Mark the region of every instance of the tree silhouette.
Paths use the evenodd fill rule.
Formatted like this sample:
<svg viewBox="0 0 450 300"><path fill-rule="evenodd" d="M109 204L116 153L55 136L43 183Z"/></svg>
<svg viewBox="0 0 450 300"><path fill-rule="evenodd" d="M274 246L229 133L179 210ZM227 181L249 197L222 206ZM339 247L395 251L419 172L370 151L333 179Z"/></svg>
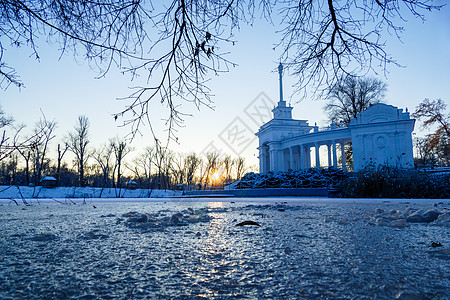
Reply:
<svg viewBox="0 0 450 300"><path fill-rule="evenodd" d="M120 139L117 137L110 140L110 144L114 154L115 160L114 170L117 171L117 180L115 184L115 187L120 188L122 187L121 182L122 173L122 169L124 157L134 150L129 146L125 140Z"/></svg>
<svg viewBox="0 0 450 300"><path fill-rule="evenodd" d="M329 120L338 125L349 126L351 118L356 118L357 114L365 110L375 104L381 102L387 88L386 84L379 80L374 78L355 77L355 76L348 75L329 88L326 95L328 102L323 109L328 113Z"/></svg>
<svg viewBox="0 0 450 300"><path fill-rule="evenodd" d="M211 95L207 85L208 78L221 72L228 71L234 64L228 60L225 46L235 43L234 34L243 24L252 24L254 19L262 16L276 28L281 35L280 40L273 43L283 52L280 58L298 79L297 89L301 89L310 84L318 89L332 85L343 76L356 73L363 74L375 69L385 69L388 64L398 64L387 52L386 37L391 34L399 36L408 17L424 19L426 12L441 8L430 0L288 0L281 2L265 0L255 1L172 0L163 4L152 1L128 0L79 1L59 0L11 0L0 2L0 84L3 89L12 84L21 87L22 83L13 66L8 65L6 55L11 48L25 45L31 48L34 57L39 58L37 43L39 39L59 44L63 53L70 51L77 55L82 55L91 62L91 66L104 74L115 66L133 78L144 73L148 78L146 86L136 86L129 96L126 107L113 117L132 127L132 133L136 134L142 122L151 122L148 117L150 101L159 101L170 110L167 118L168 136L174 138L174 128L181 124L184 114L179 105L185 100L198 106L211 104ZM278 25L272 17L278 13L280 21Z"/></svg>
<svg viewBox="0 0 450 300"><path fill-rule="evenodd" d="M108 185L110 175L112 167L111 164L112 157L114 150L112 141L109 142L109 143L102 145L97 149L93 151L92 156L97 163L100 167L101 168L103 177L102 178L102 186L106 188Z"/></svg>
<svg viewBox="0 0 450 300"><path fill-rule="evenodd" d="M73 152L76 157L76 163L78 168L79 178L79 186L85 186L85 169L89 155L88 151L89 137L89 130L90 124L88 118L85 116L79 116L73 132L70 132L67 140L67 144L71 152Z"/></svg>
<svg viewBox="0 0 450 300"><path fill-rule="evenodd" d="M429 149L419 149L423 151L431 150L437 156L437 160L443 164L448 165L450 162L450 114L446 114L446 105L444 101L440 99L435 100L425 99L416 107L415 112L411 115L415 118L423 120L423 128L429 128L436 127L435 132L430 134L425 137L425 143L422 143L421 147L425 147Z"/></svg>
<svg viewBox="0 0 450 300"><path fill-rule="evenodd" d="M38 185L42 176L45 175L45 165L48 148L50 141L55 138L54 132L57 124L56 121L47 121L44 115L35 125L29 145L29 150L31 151L32 155L34 174L34 184ZM49 167L47 164L47 172Z"/></svg>
<svg viewBox="0 0 450 300"><path fill-rule="evenodd" d="M6 128L11 126L14 122L14 120L11 116L7 116L6 114L0 106L0 135L1 133L0 142L0 161L9 156L15 149L14 145L11 145L11 141L9 136L7 134Z"/></svg>

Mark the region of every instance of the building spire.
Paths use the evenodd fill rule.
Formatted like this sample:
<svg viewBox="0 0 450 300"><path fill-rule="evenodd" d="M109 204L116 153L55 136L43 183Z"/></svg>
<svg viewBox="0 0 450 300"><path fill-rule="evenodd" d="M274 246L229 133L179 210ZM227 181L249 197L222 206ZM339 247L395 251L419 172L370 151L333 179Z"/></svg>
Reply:
<svg viewBox="0 0 450 300"><path fill-rule="evenodd" d="M283 99L283 93L282 78L283 66L280 61L279 67L278 65L279 79L279 83L280 95L279 106L285 106L285 101Z"/></svg>
<svg viewBox="0 0 450 300"><path fill-rule="evenodd" d="M287 107L286 103L283 99L283 95L282 76L283 66L280 61L280 63L278 67L279 77L279 81L280 99L277 106L272 110L275 119L292 119L292 108L291 106Z"/></svg>

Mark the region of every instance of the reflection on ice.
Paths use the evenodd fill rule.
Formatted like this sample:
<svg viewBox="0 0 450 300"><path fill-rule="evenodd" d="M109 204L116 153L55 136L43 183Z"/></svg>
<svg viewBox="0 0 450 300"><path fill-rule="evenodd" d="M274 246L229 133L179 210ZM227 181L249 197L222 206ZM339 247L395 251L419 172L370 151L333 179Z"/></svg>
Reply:
<svg viewBox="0 0 450 300"><path fill-rule="evenodd" d="M0 298L33 298L36 294L43 298L200 298L366 298L428 298L445 299L450 287L450 264L449 203L435 203L425 201L401 202L326 200L295 201L291 199L267 199L250 202L235 199L231 202L167 202L97 202L86 205L65 205L43 201L28 207L9 205L0 206ZM234 226L245 221L257 223L261 226Z"/></svg>

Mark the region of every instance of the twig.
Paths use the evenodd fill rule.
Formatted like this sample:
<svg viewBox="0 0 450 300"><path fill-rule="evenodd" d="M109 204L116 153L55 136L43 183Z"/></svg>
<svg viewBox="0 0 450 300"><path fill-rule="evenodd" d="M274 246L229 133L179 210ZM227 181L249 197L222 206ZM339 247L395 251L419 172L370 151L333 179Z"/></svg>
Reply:
<svg viewBox="0 0 450 300"><path fill-rule="evenodd" d="M20 195L23 202L26 206L31 206L31 204L27 202L20 189L19 186L16 186L18 190L19 194Z"/></svg>

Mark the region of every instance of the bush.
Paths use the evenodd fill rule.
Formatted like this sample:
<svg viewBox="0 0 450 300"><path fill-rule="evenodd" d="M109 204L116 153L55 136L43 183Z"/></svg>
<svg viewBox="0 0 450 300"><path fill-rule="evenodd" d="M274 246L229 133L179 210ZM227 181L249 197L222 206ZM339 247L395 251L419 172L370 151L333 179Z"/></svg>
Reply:
<svg viewBox="0 0 450 300"><path fill-rule="evenodd" d="M343 197L358 198L356 197L369 198L450 198L450 174L431 174L424 171L399 169L387 166L370 166L365 169L354 174L355 176L344 178L337 187L342 191Z"/></svg>
<svg viewBox="0 0 450 300"><path fill-rule="evenodd" d="M353 173L352 177L347 175L349 174L337 168L320 169L320 170L314 168L303 170L299 170L284 172L248 173L240 180L236 187L238 189L290 188L301 188L322 187L326 188L335 187L341 191L343 197L352 198L450 198L450 174L434 174L419 170L410 170L400 169L388 166L375 166L371 165L361 171Z"/></svg>

